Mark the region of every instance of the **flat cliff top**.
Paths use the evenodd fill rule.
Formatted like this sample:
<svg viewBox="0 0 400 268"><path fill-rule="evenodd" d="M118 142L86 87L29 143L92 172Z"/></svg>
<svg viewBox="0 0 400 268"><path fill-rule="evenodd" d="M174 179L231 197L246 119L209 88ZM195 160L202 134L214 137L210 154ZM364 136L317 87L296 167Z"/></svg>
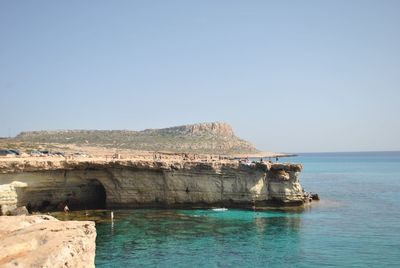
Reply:
<svg viewBox="0 0 400 268"><path fill-rule="evenodd" d="M237 137L230 125L226 123L213 122L188 125L159 129L147 129L142 131L122 130L71 130L49 131L40 131L22 132L13 139L16 141L38 143L75 144L80 145L101 146L109 148L129 149L149 151L162 151L177 152L200 153L232 155L235 154L255 154L259 152L253 144Z"/></svg>
<svg viewBox="0 0 400 268"><path fill-rule="evenodd" d="M0 216L0 267L94 267L96 230L94 222L84 221L60 221L50 216L35 215L33 216Z"/></svg>
<svg viewBox="0 0 400 268"><path fill-rule="evenodd" d="M214 169L216 170L224 168L241 169L260 169L266 171L271 170L285 170L302 171L302 165L289 163L274 163L266 161L260 162L244 162L224 157L209 155L181 154L148 154L146 155L118 155L117 157L101 156L91 157L75 156L63 157L59 156L47 157L14 157L0 158L0 173L8 173L27 172L49 170L61 170L86 169L93 168L97 169L114 168L128 168L157 170L186 169Z"/></svg>

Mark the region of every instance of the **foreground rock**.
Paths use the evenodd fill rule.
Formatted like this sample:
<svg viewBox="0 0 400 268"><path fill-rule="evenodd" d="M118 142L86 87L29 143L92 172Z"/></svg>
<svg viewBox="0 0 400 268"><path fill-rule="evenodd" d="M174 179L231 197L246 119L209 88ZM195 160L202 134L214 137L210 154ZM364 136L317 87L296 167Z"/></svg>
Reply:
<svg viewBox="0 0 400 268"><path fill-rule="evenodd" d="M25 206L30 210L48 210L61 209L66 202L70 209L109 208L130 208L145 207L168 208L203 208L220 206L236 208L251 208L255 205L259 208L275 205L284 206L302 205L309 200L300 184L298 177L303 165L295 164L265 163L242 163L238 161L222 160L198 161L182 160L178 161L158 160L118 160L92 159L88 158L77 160L56 160L12 161L0 162L0 205L8 205Z"/></svg>
<svg viewBox="0 0 400 268"><path fill-rule="evenodd" d="M60 221L50 216L35 215L37 216L0 216L0 267L94 267L96 230L93 222L85 221Z"/></svg>

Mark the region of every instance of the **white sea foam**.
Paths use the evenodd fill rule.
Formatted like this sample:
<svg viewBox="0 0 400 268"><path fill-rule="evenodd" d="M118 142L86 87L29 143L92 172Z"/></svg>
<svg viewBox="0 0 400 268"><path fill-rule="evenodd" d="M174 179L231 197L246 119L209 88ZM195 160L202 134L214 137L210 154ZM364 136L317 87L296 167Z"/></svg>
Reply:
<svg viewBox="0 0 400 268"><path fill-rule="evenodd" d="M215 208L211 210L215 211L226 211L229 209L225 208Z"/></svg>

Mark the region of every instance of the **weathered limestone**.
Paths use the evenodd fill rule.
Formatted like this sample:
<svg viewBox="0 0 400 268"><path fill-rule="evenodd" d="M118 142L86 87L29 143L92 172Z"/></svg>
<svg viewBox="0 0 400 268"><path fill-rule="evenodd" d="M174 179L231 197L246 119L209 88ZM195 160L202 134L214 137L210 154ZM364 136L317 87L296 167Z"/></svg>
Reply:
<svg viewBox="0 0 400 268"><path fill-rule="evenodd" d="M96 230L94 222L84 221L60 221L50 216L38 216L0 216L0 267L42 267L46 268L61 267L94 267Z"/></svg>
<svg viewBox="0 0 400 268"><path fill-rule="evenodd" d="M49 209L55 209L60 203L67 202L71 208L117 207L207 207L218 206L250 208L254 203L259 207L273 205L300 205L308 200L298 180L298 175L303 166L296 164L280 164L260 163L248 165L233 161L196 162L192 161L169 161L115 160L109 161L88 159L77 161L54 160L50 161L32 161L0 162L0 205L10 205L25 206L40 210Z"/></svg>
<svg viewBox="0 0 400 268"><path fill-rule="evenodd" d="M273 164L271 167L270 171L267 173L268 189L270 199L275 200L279 202L286 203L297 202L299 203L304 202L303 200L305 196L303 189L299 181L298 176L299 173L302 169L302 165Z"/></svg>

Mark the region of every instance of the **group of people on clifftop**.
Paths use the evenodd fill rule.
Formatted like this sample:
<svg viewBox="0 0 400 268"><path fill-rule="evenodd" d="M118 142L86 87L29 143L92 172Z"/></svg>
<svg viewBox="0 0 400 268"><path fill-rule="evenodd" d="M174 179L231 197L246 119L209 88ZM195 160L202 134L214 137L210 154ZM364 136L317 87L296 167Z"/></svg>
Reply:
<svg viewBox="0 0 400 268"><path fill-rule="evenodd" d="M253 164L254 164L258 161L250 161L248 157L244 158L241 158L237 159L239 162L240 163L248 165ZM272 164L273 163L271 158L270 157L268 161L264 161L264 159L262 158L260 158L259 163L262 163L267 162ZM276 156L276 162L280 161L279 160L278 156L277 158Z"/></svg>

